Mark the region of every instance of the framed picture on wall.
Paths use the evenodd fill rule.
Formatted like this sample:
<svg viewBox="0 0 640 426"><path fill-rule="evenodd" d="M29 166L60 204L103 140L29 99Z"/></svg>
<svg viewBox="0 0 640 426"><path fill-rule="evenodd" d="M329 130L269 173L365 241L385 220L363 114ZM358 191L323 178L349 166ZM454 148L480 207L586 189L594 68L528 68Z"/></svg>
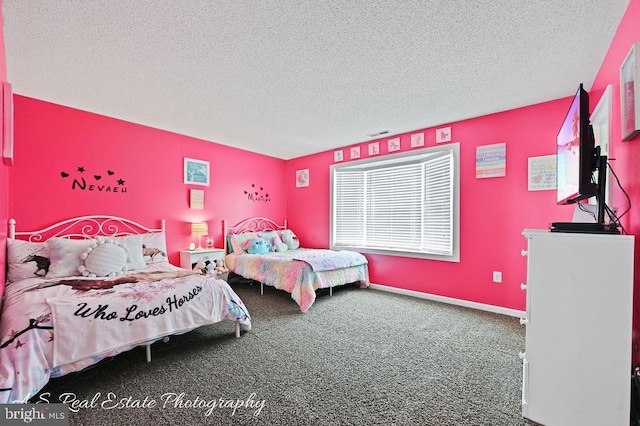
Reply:
<svg viewBox="0 0 640 426"><path fill-rule="evenodd" d="M447 127L443 128L440 128L436 130L436 143L440 143L449 142L451 141L451 127Z"/></svg>
<svg viewBox="0 0 640 426"><path fill-rule="evenodd" d="M296 187L308 187L309 185L309 169L304 169L302 170L297 170L296 173Z"/></svg>
<svg viewBox="0 0 640 426"><path fill-rule="evenodd" d="M395 137L397 138L389 139L388 142L388 152L390 152L399 151L401 147L400 138L401 137Z"/></svg>
<svg viewBox="0 0 640 426"><path fill-rule="evenodd" d="M184 157L184 183L187 184L209 186L210 166L209 161L198 160Z"/></svg>
<svg viewBox="0 0 640 426"><path fill-rule="evenodd" d="M628 141L634 139L640 132L640 42L636 42L632 47L622 64L620 70L621 109L622 129L621 135L623 141Z"/></svg>
<svg viewBox="0 0 640 426"><path fill-rule="evenodd" d="M11 85L6 82L2 82L0 90L0 104L2 109L0 112L0 135L3 161L5 165L13 165L13 99Z"/></svg>

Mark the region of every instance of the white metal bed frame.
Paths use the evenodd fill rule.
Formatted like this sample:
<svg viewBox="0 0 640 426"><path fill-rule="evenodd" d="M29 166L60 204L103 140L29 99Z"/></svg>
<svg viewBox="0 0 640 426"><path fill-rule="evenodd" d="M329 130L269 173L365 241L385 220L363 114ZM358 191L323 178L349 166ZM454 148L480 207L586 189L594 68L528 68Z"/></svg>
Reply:
<svg viewBox="0 0 640 426"><path fill-rule="evenodd" d="M272 220L264 217L253 217L241 221L233 226L228 226L227 220L223 220L223 236L224 240L223 247L225 251L225 254L228 254L227 235L232 235L247 232L276 231L281 231L287 229L287 222L286 218L281 226Z"/></svg>
<svg viewBox="0 0 640 426"><path fill-rule="evenodd" d="M150 228L130 220L114 216L91 215L73 218L59 222L45 228L33 231L16 231L16 220L12 218L9 221L8 238L14 239L18 236L27 237L26 240L32 242L40 242L52 237L77 238L88 239L100 236L116 236L133 235L142 233L165 232L166 221L162 219L160 228Z"/></svg>
<svg viewBox="0 0 640 426"><path fill-rule="evenodd" d="M84 239L90 239L99 236L113 237L146 233L153 233L164 232L166 228L166 221L162 219L160 228L150 228L131 220L115 216L97 215L89 215L69 219L59 222L45 228L33 231L16 231L16 219L9 219L8 239L15 239L17 237L32 242L42 242L49 238L56 237ZM151 362L151 343L145 345L147 362ZM234 333L236 338L240 338L240 325L239 321L234 321L235 325ZM166 336L160 340L166 343L170 338Z"/></svg>
<svg viewBox="0 0 640 426"><path fill-rule="evenodd" d="M229 253L228 249L227 236L247 232L281 231L287 229L287 220L283 219L283 224L279 225L272 220L264 217L251 217L243 220L233 226L228 226L227 220L223 220L223 237L224 241L223 246L225 255ZM264 295L264 283L260 282L260 294Z"/></svg>

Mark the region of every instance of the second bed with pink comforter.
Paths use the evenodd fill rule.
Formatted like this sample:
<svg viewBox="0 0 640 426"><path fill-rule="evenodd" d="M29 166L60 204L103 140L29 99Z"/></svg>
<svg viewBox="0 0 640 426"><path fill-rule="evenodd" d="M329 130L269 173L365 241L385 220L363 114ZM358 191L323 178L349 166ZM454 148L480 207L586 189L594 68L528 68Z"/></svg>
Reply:
<svg viewBox="0 0 640 426"><path fill-rule="evenodd" d="M227 256L227 265L231 271L245 278L251 279L290 293L293 300L299 305L302 312L306 312L315 301L317 289L328 288L353 283L360 283L360 287L368 287L369 283L367 259L360 253L349 251L338 251L319 249L301 249L282 252L272 252L265 254L231 254Z"/></svg>

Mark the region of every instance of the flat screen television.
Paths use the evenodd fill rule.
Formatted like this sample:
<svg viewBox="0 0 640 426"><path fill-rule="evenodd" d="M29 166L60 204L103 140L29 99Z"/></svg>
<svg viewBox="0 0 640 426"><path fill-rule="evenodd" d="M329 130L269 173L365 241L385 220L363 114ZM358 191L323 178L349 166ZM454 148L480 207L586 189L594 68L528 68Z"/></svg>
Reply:
<svg viewBox="0 0 640 426"><path fill-rule="evenodd" d="M605 212L607 208L605 201L605 195L607 164L607 156L601 155L600 148L595 146L595 139L589 117L589 98L581 83L573 99L568 112L563 122L557 137L557 204L572 204L591 197L596 196L597 206L597 215L594 223L584 222L552 222L550 229L554 232L618 233L619 233L616 223L605 223ZM597 182L594 181L594 171L598 171Z"/></svg>
<svg viewBox="0 0 640 426"><path fill-rule="evenodd" d="M581 83L574 97L568 112L563 122L557 137L557 204L570 204L598 195L598 184L593 181L593 173L596 169L598 156L595 149L595 142L592 128L590 124L589 109L589 98Z"/></svg>

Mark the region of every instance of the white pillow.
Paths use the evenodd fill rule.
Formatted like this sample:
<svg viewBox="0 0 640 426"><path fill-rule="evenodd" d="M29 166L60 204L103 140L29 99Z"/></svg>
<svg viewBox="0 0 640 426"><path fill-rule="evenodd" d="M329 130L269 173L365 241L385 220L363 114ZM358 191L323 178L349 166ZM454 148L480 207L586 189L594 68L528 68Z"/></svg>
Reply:
<svg viewBox="0 0 640 426"><path fill-rule="evenodd" d="M99 239L104 241L113 240L126 249L128 254L127 267L129 271L147 268L143 255L143 235L137 235L130 235L114 237L99 237Z"/></svg>
<svg viewBox="0 0 640 426"><path fill-rule="evenodd" d="M46 278L54 278L76 276L80 275L78 268L82 263L82 260L79 255L97 241L93 239L72 239L53 237L46 241L51 263Z"/></svg>
<svg viewBox="0 0 640 426"><path fill-rule="evenodd" d="M49 253L46 242L32 242L21 240L7 239L7 281L10 283L30 278L39 277L43 277L47 274L50 264Z"/></svg>
<svg viewBox="0 0 640 426"><path fill-rule="evenodd" d="M142 249L144 261L147 265L155 263L159 263L168 262L166 251L165 232L156 232L154 233L141 234L143 238L142 241L143 245Z"/></svg>
<svg viewBox="0 0 640 426"><path fill-rule="evenodd" d="M78 256L85 262L79 266L78 270L83 276L94 277L111 277L120 275L128 270L127 263L128 254L126 248L113 239L99 240L95 242Z"/></svg>

